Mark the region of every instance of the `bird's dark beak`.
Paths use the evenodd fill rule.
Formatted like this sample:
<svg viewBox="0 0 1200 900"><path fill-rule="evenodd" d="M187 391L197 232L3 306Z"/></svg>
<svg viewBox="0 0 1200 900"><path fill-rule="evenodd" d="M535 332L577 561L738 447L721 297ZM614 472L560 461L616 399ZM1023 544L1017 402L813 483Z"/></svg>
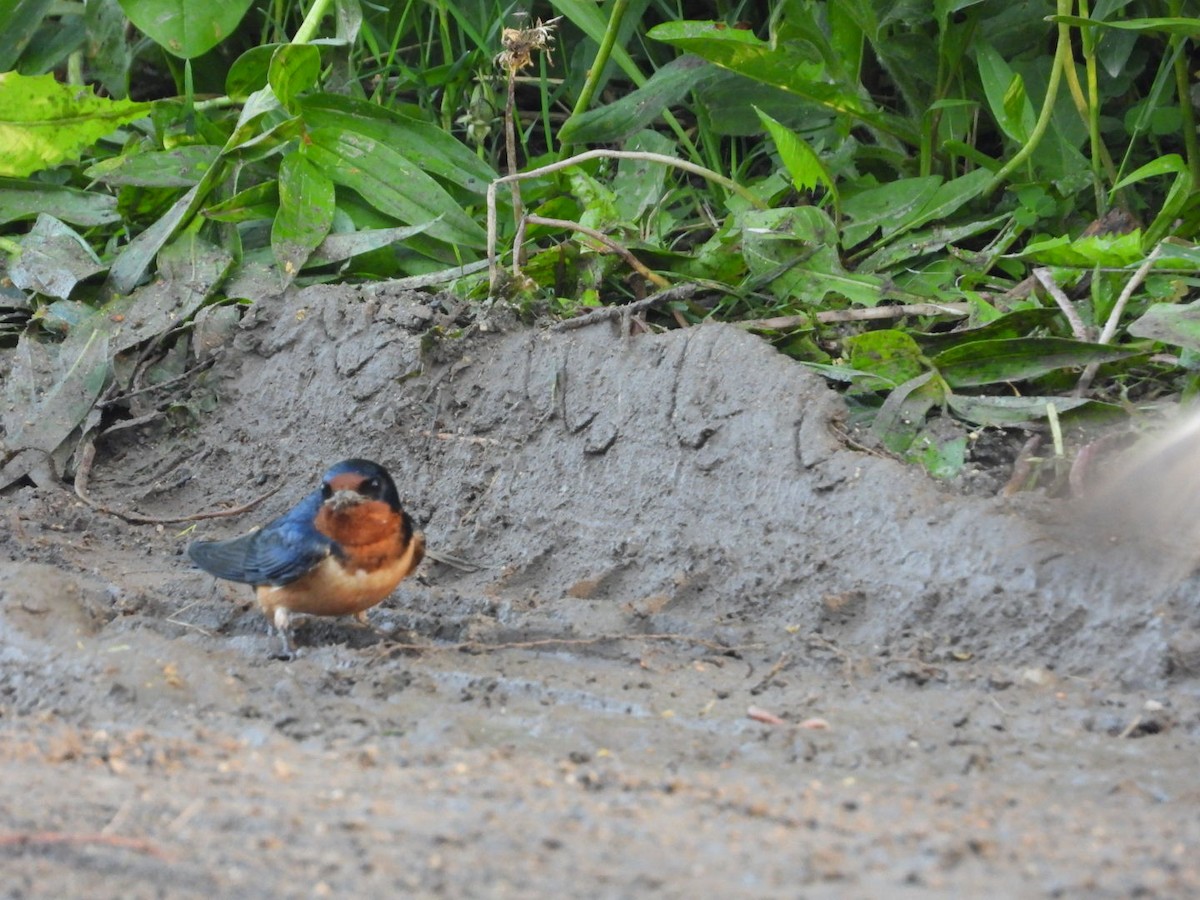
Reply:
<svg viewBox="0 0 1200 900"><path fill-rule="evenodd" d="M339 490L325 501L325 505L331 508L333 512L338 513L363 501L364 499L358 492L351 490Z"/></svg>

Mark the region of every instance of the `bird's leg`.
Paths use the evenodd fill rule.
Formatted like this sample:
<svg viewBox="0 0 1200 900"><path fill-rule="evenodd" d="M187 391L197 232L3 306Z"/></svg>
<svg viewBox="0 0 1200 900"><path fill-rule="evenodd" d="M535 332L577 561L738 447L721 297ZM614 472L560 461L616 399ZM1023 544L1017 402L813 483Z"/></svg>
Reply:
<svg viewBox="0 0 1200 900"><path fill-rule="evenodd" d="M290 618L289 611L284 607L276 607L273 618L275 631L279 634L282 649L280 653L273 655L274 658L290 661L295 658L295 653L290 643L289 637L290 627Z"/></svg>

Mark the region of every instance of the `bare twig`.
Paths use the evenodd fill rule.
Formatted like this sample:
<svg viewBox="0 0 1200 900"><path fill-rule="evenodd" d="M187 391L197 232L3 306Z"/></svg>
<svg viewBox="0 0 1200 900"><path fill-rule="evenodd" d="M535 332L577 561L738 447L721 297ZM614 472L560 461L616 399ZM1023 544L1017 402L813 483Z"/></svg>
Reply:
<svg viewBox="0 0 1200 900"><path fill-rule="evenodd" d="M1071 301L1054 281L1051 270L1043 267L1033 269L1033 275L1054 300L1059 307L1070 324L1074 337L1082 342L1090 339L1089 330L1082 320Z"/></svg>
<svg viewBox="0 0 1200 900"><path fill-rule="evenodd" d="M766 203L737 182L712 170L688 161L662 154L643 151L624 151L600 149L584 152L562 160L524 172L520 172L497 178L490 183L487 190L487 250L490 288L494 291L499 284L499 265L497 253L498 234L496 197L499 186L539 177L598 158L623 159L652 162L674 167L714 182L739 195L757 209L766 209Z"/></svg>
<svg viewBox="0 0 1200 900"><path fill-rule="evenodd" d="M1146 278L1162 251L1161 242L1149 254L1130 279L1119 296L1097 341L1101 344L1108 344L1115 334L1124 310L1134 292ZM1091 363L1084 370L1074 392L1076 396L1082 396L1089 389L1099 367L1099 363Z"/></svg>
<svg viewBox="0 0 1200 900"><path fill-rule="evenodd" d="M1012 473L1008 481L1001 490L1000 494L1005 497L1012 496L1026 489L1032 472L1036 454L1042 443L1042 435L1034 434L1023 445L1014 463Z"/></svg>
<svg viewBox="0 0 1200 900"><path fill-rule="evenodd" d="M692 282L669 287L650 296L626 305L603 307L580 317L563 321L553 326L551 331L564 331L585 327L599 322L619 319L623 316L646 309L659 304L686 299L701 289L702 285Z"/></svg>
<svg viewBox="0 0 1200 900"><path fill-rule="evenodd" d="M752 648L759 645L730 646L716 641L676 633L624 634L609 633L585 638L547 638L512 642L490 643L474 640L448 644L419 644L387 642L381 645L385 650L420 652L491 652L507 650L537 649L544 647L561 647L584 646L616 642L648 642L681 643L700 646L721 654L729 654Z"/></svg>
<svg viewBox="0 0 1200 900"><path fill-rule="evenodd" d="M814 314L775 317L742 321L736 324L747 329L783 330L810 325L815 322L821 324L898 318L911 315L940 315L956 317L967 317L971 311L971 305L967 303L949 303L945 304L921 303L915 304L880 306L876 307L826 311Z"/></svg>
<svg viewBox="0 0 1200 900"><path fill-rule="evenodd" d="M69 844L73 845L86 844L102 845L130 850L164 859L168 858L167 854L155 844L148 840L101 833L33 832L0 832L0 846L30 847Z"/></svg>
<svg viewBox="0 0 1200 900"><path fill-rule="evenodd" d="M756 695L763 692L774 678L791 663L791 658L790 653L786 652L781 653L778 659L768 671L748 692L752 695Z"/></svg>
<svg viewBox="0 0 1200 900"><path fill-rule="evenodd" d="M670 282L647 267L626 248L600 231L569 220L549 218L531 214L523 218L525 222L572 230L586 235L620 256L634 270L661 289L669 288ZM518 236L519 243L514 248L514 256L519 257L525 231L520 228Z"/></svg>
<svg viewBox="0 0 1200 900"><path fill-rule="evenodd" d="M74 492L81 501L97 512L119 518L131 524L175 524L238 516L251 510L276 493L284 486L284 482L254 500L233 509L205 512L179 517L153 517L111 508L97 502L90 497L88 483L95 456L95 441L88 439L81 445L74 483Z"/></svg>

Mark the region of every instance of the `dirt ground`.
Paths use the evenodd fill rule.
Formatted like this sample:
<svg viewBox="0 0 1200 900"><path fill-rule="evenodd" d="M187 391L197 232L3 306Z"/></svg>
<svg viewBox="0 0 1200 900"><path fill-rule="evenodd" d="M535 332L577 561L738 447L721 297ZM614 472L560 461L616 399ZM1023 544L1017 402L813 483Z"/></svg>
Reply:
<svg viewBox="0 0 1200 900"><path fill-rule="evenodd" d="M234 333L216 337L217 363L180 391L170 416L101 439L89 485L94 502L156 518L232 508L280 488L249 514L188 524L133 525L84 505L64 487L20 485L0 496L0 865L4 897L429 896L1062 897L1200 897L1200 724L1197 583L1167 584L1153 555L1059 539L1047 500L1008 501L950 491L896 462L845 447L832 427L842 403L820 380L747 333L720 325L626 338L614 322L561 332L518 328L498 314L467 321L451 302L382 288L314 287L253 309ZM373 630L342 620L304 620L297 631L300 658L282 663L248 591L191 569L183 549L193 537L231 537L282 512L312 488L327 465L353 455L385 463L434 551L472 563L468 569L430 561L371 614Z"/></svg>

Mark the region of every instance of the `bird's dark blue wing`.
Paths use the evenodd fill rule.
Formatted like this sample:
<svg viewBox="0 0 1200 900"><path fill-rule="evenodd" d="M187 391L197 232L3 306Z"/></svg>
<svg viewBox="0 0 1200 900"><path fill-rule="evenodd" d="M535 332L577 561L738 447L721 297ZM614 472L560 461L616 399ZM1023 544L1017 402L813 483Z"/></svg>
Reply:
<svg viewBox="0 0 1200 900"><path fill-rule="evenodd" d="M313 522L321 504L321 492L313 492L295 508L256 532L226 541L196 542L189 546L188 553L197 566L219 578L256 585L282 585L296 580L308 572L333 550L333 542L315 529Z"/></svg>

